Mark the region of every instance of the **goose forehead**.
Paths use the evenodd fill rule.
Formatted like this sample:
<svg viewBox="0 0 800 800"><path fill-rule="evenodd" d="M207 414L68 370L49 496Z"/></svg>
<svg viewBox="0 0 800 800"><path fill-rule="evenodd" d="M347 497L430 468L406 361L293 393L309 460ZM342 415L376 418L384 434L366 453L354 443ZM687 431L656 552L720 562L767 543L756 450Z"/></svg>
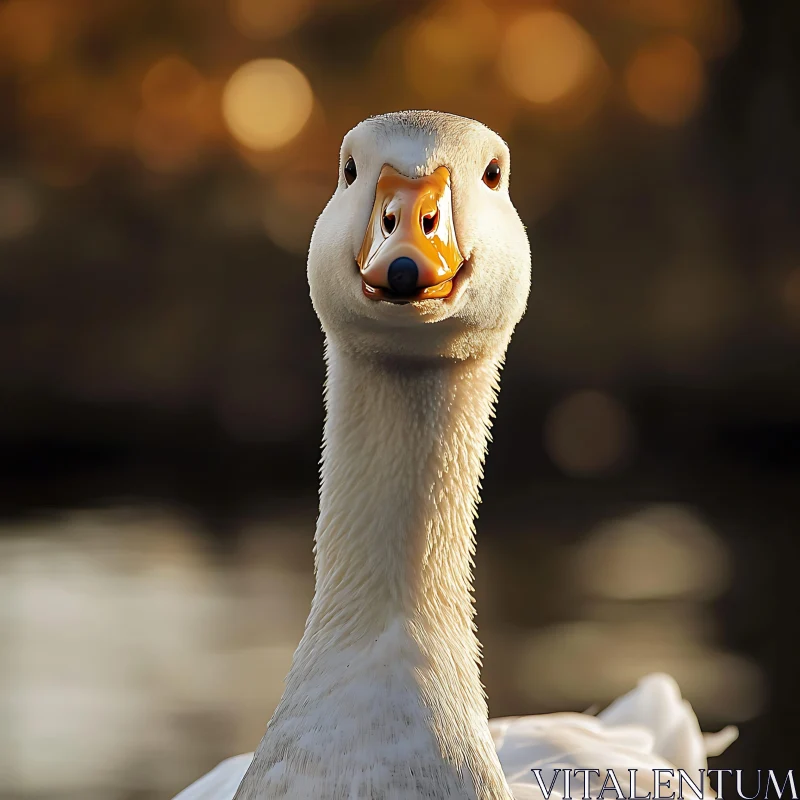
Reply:
<svg viewBox="0 0 800 800"><path fill-rule="evenodd" d="M456 172L461 165L469 166L496 158L507 163L509 153L503 140L492 131L479 123L461 118L441 115L432 119L424 118L409 121L405 116L398 119L380 118L365 121L345 137L342 148L342 159L352 155L360 159L363 167L379 167L387 162L404 174L415 177L429 173L443 164Z"/></svg>

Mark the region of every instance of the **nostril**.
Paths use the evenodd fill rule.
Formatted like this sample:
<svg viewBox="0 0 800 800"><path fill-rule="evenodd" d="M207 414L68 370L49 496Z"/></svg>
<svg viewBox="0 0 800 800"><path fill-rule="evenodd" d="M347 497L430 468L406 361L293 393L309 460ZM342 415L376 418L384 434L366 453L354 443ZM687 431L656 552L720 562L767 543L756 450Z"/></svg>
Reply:
<svg viewBox="0 0 800 800"><path fill-rule="evenodd" d="M389 267L387 277L390 289L394 294L406 296L412 294L417 289L418 273L418 269L416 264L411 258L405 257L398 257L392 261Z"/></svg>
<svg viewBox="0 0 800 800"><path fill-rule="evenodd" d="M436 212L423 216L422 221L423 230L426 235L430 235L437 227L439 216L438 208Z"/></svg>
<svg viewBox="0 0 800 800"><path fill-rule="evenodd" d="M395 228L396 222L395 215L392 213L384 213L383 218L383 228L387 234L391 234Z"/></svg>

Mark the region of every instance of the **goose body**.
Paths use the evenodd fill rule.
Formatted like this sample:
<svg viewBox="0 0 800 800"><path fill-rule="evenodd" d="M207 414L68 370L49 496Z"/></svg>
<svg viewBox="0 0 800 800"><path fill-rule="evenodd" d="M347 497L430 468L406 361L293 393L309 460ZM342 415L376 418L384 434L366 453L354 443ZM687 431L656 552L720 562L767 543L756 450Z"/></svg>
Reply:
<svg viewBox="0 0 800 800"><path fill-rule="evenodd" d="M307 263L312 300L326 335L326 409L319 514L315 539L316 590L306 628L286 680L286 690L255 753L230 759L181 793L176 800L305 800L447 798L462 800L517 800L542 796L533 767L549 787L554 768L618 768L621 781L636 767L643 771L636 791L645 794L655 768L678 766L696 775L728 739L704 740L693 712L668 676L651 676L599 716L563 714L490 721L479 674L480 647L473 622L472 567L476 505L501 367L513 329L524 312L530 283L530 251L525 231L508 195L509 154L505 142L478 122L435 112L402 112L366 120L347 135L342 146L339 185L314 229Z"/></svg>

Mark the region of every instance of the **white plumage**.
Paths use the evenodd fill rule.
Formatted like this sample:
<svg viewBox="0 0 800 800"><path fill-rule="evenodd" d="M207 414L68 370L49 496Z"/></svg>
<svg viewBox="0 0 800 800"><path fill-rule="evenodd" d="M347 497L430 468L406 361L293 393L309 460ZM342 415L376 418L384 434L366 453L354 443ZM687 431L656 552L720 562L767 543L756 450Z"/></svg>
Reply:
<svg viewBox="0 0 800 800"><path fill-rule="evenodd" d="M690 704L682 699L675 681L667 675L655 674L645 677L636 688L616 701L596 717L585 714L560 713L490 720L489 725L503 770L515 800L542 799L542 794L531 770L538 767L545 787L553 786L552 799L559 800L563 795L563 774L556 776L555 769L585 769L591 764L614 770L625 793L630 794L630 769L637 769L637 795L653 792L652 770L658 768L679 768L685 770L697 784L702 780L700 770L707 770L707 757L721 754L736 738L737 732L733 725L715 734L702 734ZM253 758L250 753L228 759L177 796L176 800L231 800ZM581 775L572 779L576 797L583 791ZM596 793L599 784L595 777L591 790Z"/></svg>
<svg viewBox="0 0 800 800"><path fill-rule="evenodd" d="M294 657L283 697L255 754L229 759L178 796L178 800L318 800L448 798L468 800L520 800L541 796L534 767L548 786L557 769L613 768L624 787L631 769L641 769L637 792L652 790L652 769L675 766L699 779L708 754L715 754L736 736L731 728L706 741L691 708L669 676L652 675L599 715L558 714L489 721L479 674L479 645L473 625L472 564L478 492L502 363L514 328L524 312L530 283L530 254L526 234L508 194L509 153L503 141L478 122L433 112L403 112L365 121L346 136L342 146L342 166L351 159L357 167L344 176L318 222L311 241L308 269L312 300L325 331L328 372L319 518L316 533L316 590L305 632ZM355 262L376 197L376 183L385 164L412 179L446 165L452 182L452 220L464 262L446 299L415 299L402 304L369 298ZM499 184L481 180L487 164L496 159L502 174Z"/></svg>

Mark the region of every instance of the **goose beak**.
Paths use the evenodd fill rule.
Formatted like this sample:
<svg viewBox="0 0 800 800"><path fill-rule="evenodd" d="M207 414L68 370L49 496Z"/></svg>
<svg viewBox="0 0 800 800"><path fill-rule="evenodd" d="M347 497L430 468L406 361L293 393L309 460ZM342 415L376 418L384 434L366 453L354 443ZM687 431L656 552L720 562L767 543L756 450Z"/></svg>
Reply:
<svg viewBox="0 0 800 800"><path fill-rule="evenodd" d="M454 226L449 170L442 165L429 175L414 179L402 175L387 163L382 169L377 184L374 205L357 261L361 273L363 294L372 299L399 302L448 297L452 291L454 278L464 261L457 242Z"/></svg>

